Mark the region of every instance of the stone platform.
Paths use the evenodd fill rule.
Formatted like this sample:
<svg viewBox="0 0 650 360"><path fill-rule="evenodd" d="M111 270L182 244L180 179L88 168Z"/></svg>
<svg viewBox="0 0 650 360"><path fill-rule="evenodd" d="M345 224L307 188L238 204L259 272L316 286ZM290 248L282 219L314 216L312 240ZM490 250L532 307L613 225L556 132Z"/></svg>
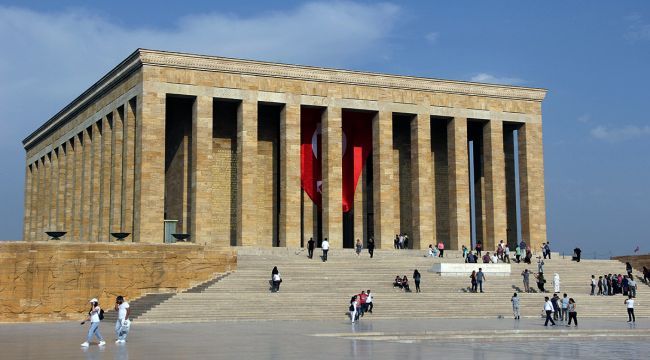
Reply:
<svg viewBox="0 0 650 360"><path fill-rule="evenodd" d="M478 271L480 267L486 276L510 276L511 272L511 264L501 264L503 263L495 264L473 263L437 263L432 265L428 271L443 276L469 276L474 271Z"/></svg>

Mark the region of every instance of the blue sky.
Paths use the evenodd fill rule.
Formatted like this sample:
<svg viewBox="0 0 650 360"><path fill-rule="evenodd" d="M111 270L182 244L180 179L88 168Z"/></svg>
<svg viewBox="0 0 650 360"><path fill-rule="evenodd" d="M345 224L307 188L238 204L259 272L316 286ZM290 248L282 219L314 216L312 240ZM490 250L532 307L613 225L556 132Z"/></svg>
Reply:
<svg viewBox="0 0 650 360"><path fill-rule="evenodd" d="M189 52L450 79L503 83L548 88L549 92L543 106L548 236L555 250L568 250L580 245L588 256L630 253L638 244L643 252L650 252L650 192L648 188L650 137L650 3L643 1L551 1L534 3L518 1L390 2L274 2L262 1L236 2L202 1L181 2L125 1L116 0L108 2L65 1L0 1L0 173L2 177L0 219L4 239L21 238L23 198L24 154L20 141L138 47Z"/></svg>

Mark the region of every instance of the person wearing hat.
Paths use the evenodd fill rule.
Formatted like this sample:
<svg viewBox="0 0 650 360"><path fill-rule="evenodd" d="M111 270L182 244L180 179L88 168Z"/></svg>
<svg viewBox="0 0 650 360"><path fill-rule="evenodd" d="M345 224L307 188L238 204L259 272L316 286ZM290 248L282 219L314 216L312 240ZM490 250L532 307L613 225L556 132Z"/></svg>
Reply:
<svg viewBox="0 0 650 360"><path fill-rule="evenodd" d="M94 298L90 300L91 307L89 311L88 316L85 320L81 322L81 325L85 324L86 321L90 321L91 325L88 331L87 338L85 342L80 345L83 347L88 347L93 335L96 336L99 341L98 345L101 346L106 345L104 339L99 330L101 309L99 306L98 299Z"/></svg>
<svg viewBox="0 0 650 360"><path fill-rule="evenodd" d="M129 314L130 316L130 307L128 302L124 301L124 297L120 295L121 296L117 296L115 305L114 310L118 312L118 317L115 325L116 343L125 343L129 331L130 325Z"/></svg>

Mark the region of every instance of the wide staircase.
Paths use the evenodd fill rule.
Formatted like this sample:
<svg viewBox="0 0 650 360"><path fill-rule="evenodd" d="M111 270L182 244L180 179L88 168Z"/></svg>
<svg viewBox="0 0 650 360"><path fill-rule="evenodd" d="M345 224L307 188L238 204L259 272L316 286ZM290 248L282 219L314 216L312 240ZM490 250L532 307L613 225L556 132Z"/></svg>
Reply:
<svg viewBox="0 0 650 360"><path fill-rule="evenodd" d="M377 250L372 260L365 250L358 259L352 249L330 250L328 262L319 261L320 251L316 251L312 260L307 258L307 251L300 249L259 249L243 248L238 251L237 270L195 291L177 294L152 307L138 318L137 322L184 322L228 320L266 320L345 319L351 296L371 288L374 298L375 310L366 318L375 319L420 318L492 318L512 316L510 298L516 290L521 298L521 312L523 317L541 317L544 293L520 293L523 288L521 272L526 268L537 273L537 263L529 265L512 263L512 275L499 277L487 275L483 293L469 293L469 276L443 277L427 271L434 262L463 262L459 252L447 251L445 259L424 257L425 251L407 250ZM627 317L622 295L608 296L589 296L591 274L625 273L624 263L612 260L582 260L579 264L555 255L552 260L545 260L546 290L552 295L553 288L552 281L554 272L561 276L561 293L566 293L575 299L579 317ZM639 286L635 312L638 317L650 317L650 306L645 302L650 296L650 287L638 281ZM269 292L269 280L273 266L277 266L283 279L279 293ZM412 292L408 293L391 286L396 275L405 275L410 279ZM412 277L415 268L422 274L421 293L416 293ZM534 279L531 275L531 288L536 288Z"/></svg>

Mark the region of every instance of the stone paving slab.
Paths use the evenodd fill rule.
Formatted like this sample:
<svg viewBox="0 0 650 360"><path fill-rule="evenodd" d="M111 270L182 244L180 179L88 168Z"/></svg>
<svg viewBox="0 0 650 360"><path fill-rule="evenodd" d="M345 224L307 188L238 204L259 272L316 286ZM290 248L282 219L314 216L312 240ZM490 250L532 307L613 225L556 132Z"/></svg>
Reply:
<svg viewBox="0 0 650 360"><path fill-rule="evenodd" d="M639 319L635 325L629 325L625 319L608 320L586 319L580 322L580 328L544 328L541 320L525 319L518 321L507 319L482 320L477 319L375 320L365 317L355 326L344 321L292 321L224 322L168 324L139 324L135 320L127 345L113 344L112 324L102 322L101 329L108 344L102 348L94 344L84 351L79 345L84 339L87 328L76 323L0 324L0 358L5 359L341 359L418 359L447 358L506 359L535 358L646 359L650 334L650 319Z"/></svg>

